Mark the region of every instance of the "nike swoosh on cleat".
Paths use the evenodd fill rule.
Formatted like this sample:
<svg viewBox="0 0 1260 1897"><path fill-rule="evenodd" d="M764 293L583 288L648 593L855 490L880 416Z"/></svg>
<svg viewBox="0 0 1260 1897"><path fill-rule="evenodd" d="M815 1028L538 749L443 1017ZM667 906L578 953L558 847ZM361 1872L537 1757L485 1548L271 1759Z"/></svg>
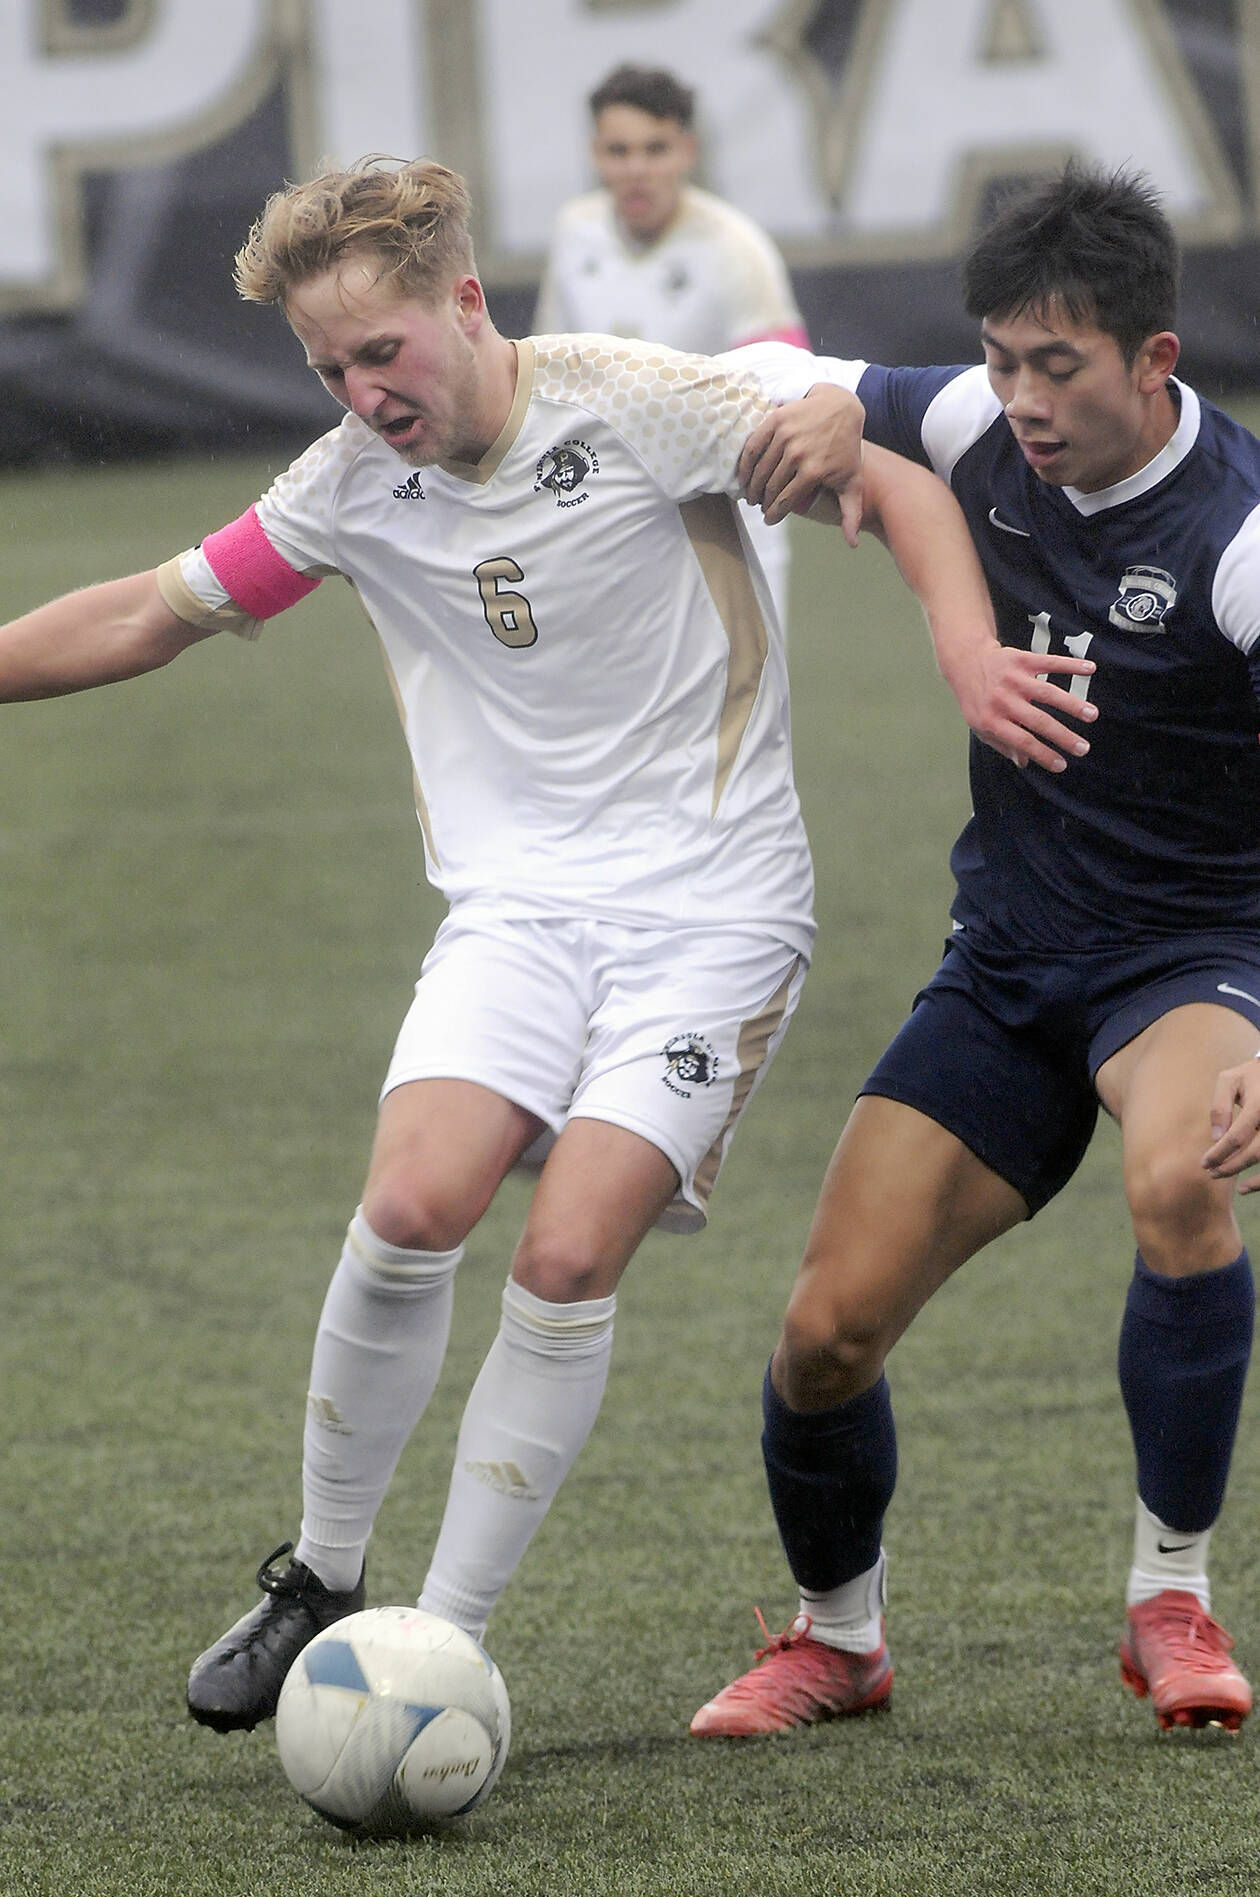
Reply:
<svg viewBox="0 0 1260 1897"><path fill-rule="evenodd" d="M1225 982L1217 984L1217 992L1232 995L1246 1000L1260 1009L1260 1000L1248 992L1232 986Z"/></svg>
<svg viewBox="0 0 1260 1897"><path fill-rule="evenodd" d="M1004 532L1026 538L1032 537L1029 532L1005 521L999 517L996 507L991 507L988 517L990 524Z"/></svg>
<svg viewBox="0 0 1260 1897"><path fill-rule="evenodd" d="M1193 1540L1182 1543L1166 1543L1161 1540L1157 1540L1157 1548L1159 1552L1164 1554L1184 1551L1194 1545Z"/></svg>

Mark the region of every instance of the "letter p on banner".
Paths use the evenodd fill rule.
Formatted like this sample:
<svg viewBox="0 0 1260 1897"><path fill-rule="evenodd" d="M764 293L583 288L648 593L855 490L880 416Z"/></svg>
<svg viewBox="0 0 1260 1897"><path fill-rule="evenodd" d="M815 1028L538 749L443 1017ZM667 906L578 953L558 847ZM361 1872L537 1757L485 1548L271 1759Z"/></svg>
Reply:
<svg viewBox="0 0 1260 1897"><path fill-rule="evenodd" d="M244 118L263 95L274 75L278 56L269 31L269 0L154 0L134 5L108 36L65 28L55 46L43 30L48 11L36 0L8 0L0 9L0 308L49 309L74 305L82 283L82 240L79 174L91 166L115 168L173 158L214 140Z"/></svg>

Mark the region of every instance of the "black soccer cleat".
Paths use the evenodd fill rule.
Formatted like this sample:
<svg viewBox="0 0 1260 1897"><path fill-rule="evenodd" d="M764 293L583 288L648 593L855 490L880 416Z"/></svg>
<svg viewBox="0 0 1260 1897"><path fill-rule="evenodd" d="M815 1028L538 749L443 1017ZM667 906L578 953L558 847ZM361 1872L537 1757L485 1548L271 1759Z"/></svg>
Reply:
<svg viewBox="0 0 1260 1897"><path fill-rule="evenodd" d="M274 1714L283 1682L299 1652L323 1629L365 1606L365 1581L362 1573L354 1590L339 1592L328 1589L306 1564L293 1559L282 1572L271 1566L294 1546L285 1542L264 1560L255 1576L266 1597L195 1660L188 1679L187 1704L193 1719L218 1731L249 1730Z"/></svg>

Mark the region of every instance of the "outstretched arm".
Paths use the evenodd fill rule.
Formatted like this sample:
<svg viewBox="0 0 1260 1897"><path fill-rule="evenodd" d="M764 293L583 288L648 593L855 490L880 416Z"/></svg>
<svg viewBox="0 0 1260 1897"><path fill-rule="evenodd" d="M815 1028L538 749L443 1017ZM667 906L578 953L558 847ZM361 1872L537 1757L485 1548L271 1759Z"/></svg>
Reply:
<svg viewBox="0 0 1260 1897"><path fill-rule="evenodd" d="M1055 713L1090 721L1097 708L1039 676L1050 662L1046 658L999 644L987 585L961 509L947 485L928 470L869 443L864 448L864 503L862 527L883 539L926 613L940 670L977 737L1020 766L1033 763L1055 773L1067 767L1065 755L1082 756L1089 750L1087 739L1065 728ZM1052 662L1057 673L1090 673L1095 669L1091 661L1065 657Z"/></svg>
<svg viewBox="0 0 1260 1897"><path fill-rule="evenodd" d="M153 571L95 585L48 603L0 628L0 701L10 702L57 696L141 675L162 666L210 633L181 621L163 601Z"/></svg>

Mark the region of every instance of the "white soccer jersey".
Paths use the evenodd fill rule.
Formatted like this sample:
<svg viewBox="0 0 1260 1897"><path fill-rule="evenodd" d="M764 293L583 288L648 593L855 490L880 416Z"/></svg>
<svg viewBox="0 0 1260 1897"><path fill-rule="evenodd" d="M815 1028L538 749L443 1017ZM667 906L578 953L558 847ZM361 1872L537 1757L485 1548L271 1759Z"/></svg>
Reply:
<svg viewBox="0 0 1260 1897"><path fill-rule="evenodd" d="M619 225L610 193L601 189L572 200L559 212L536 311L535 329L547 332L595 332L643 339L709 355L751 342L771 339L808 347L808 339L781 254L757 224L722 199L690 185L683 190L678 214L662 235L647 243L635 242ZM770 583L780 617L786 624L790 544L786 525L767 526L759 509L745 508L744 520Z"/></svg>
<svg viewBox="0 0 1260 1897"><path fill-rule="evenodd" d="M735 466L742 443L768 406L758 387L708 360L604 337L570 336L519 342L516 400L499 438L477 466L436 465L413 470L352 414L313 445L246 516L160 570L163 596L183 619L249 633L325 574L343 574L357 590L383 644L411 753L430 877L452 903L484 903L507 915L591 915L643 926L744 926L774 933L806 954L812 938L812 873L791 768L785 657L763 580L737 526Z"/></svg>
<svg viewBox="0 0 1260 1897"><path fill-rule="evenodd" d="M617 222L610 193L600 189L570 201L558 214L534 323L539 332L598 332L662 342L679 349L712 355L747 342L770 337L804 344L805 331L781 254L758 226L727 202L695 187L685 187L677 216L662 235L645 244L628 237Z"/></svg>

